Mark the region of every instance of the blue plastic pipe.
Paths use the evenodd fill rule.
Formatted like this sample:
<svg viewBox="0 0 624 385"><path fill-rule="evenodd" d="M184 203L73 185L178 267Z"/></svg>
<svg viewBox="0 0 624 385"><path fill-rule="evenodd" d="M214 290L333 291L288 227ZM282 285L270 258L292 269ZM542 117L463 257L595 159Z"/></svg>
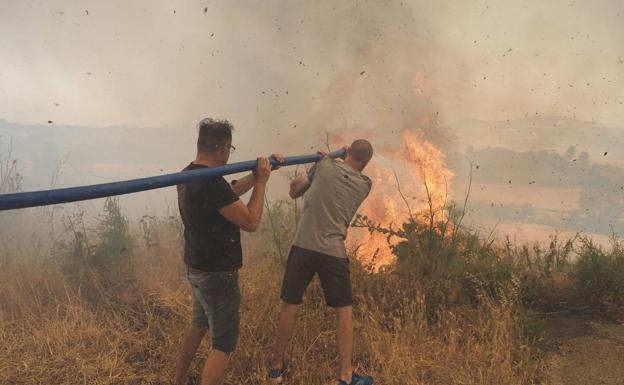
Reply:
<svg viewBox="0 0 624 385"><path fill-rule="evenodd" d="M202 179L207 179L256 169L257 161L253 160L223 165L218 167L193 170L151 177L85 186L29 192L13 193L0 195L0 210L7 210L56 204L100 198L104 197L121 195L176 185ZM280 163L274 159L270 159L272 165L286 166L316 162L320 160L322 156L318 154L287 157ZM327 155L333 158L344 156L345 150L341 149Z"/></svg>

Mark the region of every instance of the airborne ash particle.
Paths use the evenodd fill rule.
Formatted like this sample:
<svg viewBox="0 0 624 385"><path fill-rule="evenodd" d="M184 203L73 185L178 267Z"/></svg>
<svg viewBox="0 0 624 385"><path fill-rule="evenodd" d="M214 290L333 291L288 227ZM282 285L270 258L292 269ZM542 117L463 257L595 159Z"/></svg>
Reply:
<svg viewBox="0 0 624 385"><path fill-rule="evenodd" d="M52 124L54 122L52 120L48 120L48 124Z"/></svg>
<svg viewBox="0 0 624 385"><path fill-rule="evenodd" d="M204 9L204 13L207 13L208 9L208 7L205 7Z"/></svg>

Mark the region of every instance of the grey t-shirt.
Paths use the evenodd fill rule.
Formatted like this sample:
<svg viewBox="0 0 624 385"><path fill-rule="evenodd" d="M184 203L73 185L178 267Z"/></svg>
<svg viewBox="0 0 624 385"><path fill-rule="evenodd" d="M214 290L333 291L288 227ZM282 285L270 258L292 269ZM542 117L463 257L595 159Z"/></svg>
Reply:
<svg viewBox="0 0 624 385"><path fill-rule="evenodd" d="M358 208L370 192L372 183L370 179L341 160L336 160L326 157L313 166L308 174L311 184L304 196L304 205L302 215L299 221L293 244L295 246L337 257L346 258L344 241L347 234L347 229Z"/></svg>

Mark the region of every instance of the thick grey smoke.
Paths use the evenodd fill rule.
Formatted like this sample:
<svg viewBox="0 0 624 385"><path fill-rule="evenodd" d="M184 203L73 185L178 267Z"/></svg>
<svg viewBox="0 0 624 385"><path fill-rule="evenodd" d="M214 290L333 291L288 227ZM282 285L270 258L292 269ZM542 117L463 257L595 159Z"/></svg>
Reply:
<svg viewBox="0 0 624 385"><path fill-rule="evenodd" d="M584 121L624 127L624 44L624 3L615 0L585 1L400 1L177 1L3 1L0 24L0 119L15 123L41 125L50 146L37 144L37 155L27 156L34 170L48 147L56 151L43 158L66 156L79 181L95 182L142 175L177 170L193 157L196 122L207 116L227 118L236 125L234 162L274 151L293 154L324 146L325 132L342 133L345 140L366 133L380 147L397 145L401 129L423 129L431 140L462 161L467 147L502 146L524 152L537 146L562 153L572 145L583 151L588 137L601 147L599 124L580 124ZM624 159L614 151L617 147L600 149L601 160ZM611 143L620 143L621 129L610 128ZM66 135L60 126L76 126ZM69 174L60 181L73 181Z"/></svg>
<svg viewBox="0 0 624 385"><path fill-rule="evenodd" d="M575 2L571 1L501 1L492 3L483 1L266 1L259 3L247 1L110 1L4 1L0 19L1 81L0 115L10 121L41 123L51 120L59 123L94 126L106 125L191 127L205 114L231 118L255 144L269 136L273 144L278 130L285 136L296 132L297 138L308 139L310 125L321 131L338 124L389 127L404 119L408 123L424 109L435 112L444 123L467 118L499 120L532 114L577 116L582 119L621 124L624 119L622 84L624 49L619 40L624 33L620 1ZM413 82L418 76L424 83L419 89Z"/></svg>

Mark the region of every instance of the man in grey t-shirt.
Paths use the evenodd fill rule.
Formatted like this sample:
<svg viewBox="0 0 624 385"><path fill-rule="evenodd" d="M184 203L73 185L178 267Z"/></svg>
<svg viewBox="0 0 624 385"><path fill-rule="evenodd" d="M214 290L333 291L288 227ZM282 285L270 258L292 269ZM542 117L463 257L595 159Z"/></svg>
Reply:
<svg viewBox="0 0 624 385"><path fill-rule="evenodd" d="M290 187L290 196L295 199L305 194L304 206L289 256L283 282L281 297L283 302L269 376L272 381L277 383L281 382L284 371L284 357L285 351L292 337L297 308L302 302L303 294L315 274L319 275L327 305L336 309L338 323L337 338L340 361L339 385L371 385L373 381L372 377L355 375L352 370L352 297L349 264L344 245L348 227L358 208L371 191L371 180L361 173L372 157L373 149L368 141L360 139L355 141L347 148L344 160L325 157L316 164L306 176L293 180Z"/></svg>

